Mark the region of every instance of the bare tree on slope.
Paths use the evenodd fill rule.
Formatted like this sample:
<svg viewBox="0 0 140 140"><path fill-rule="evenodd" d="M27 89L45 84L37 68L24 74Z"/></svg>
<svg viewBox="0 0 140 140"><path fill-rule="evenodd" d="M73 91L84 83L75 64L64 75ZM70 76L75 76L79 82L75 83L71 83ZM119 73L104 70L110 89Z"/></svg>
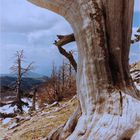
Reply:
<svg viewBox="0 0 140 140"><path fill-rule="evenodd" d="M15 63L10 69L15 73L17 78L16 83L16 90L17 94L16 103L19 110L20 112L24 111L22 109L22 103L23 103L21 99L21 85L23 76L25 76L29 71L33 69L33 62L28 65L24 68L22 66L23 61L24 57L24 52L22 49L21 51L17 51L15 55L16 58Z"/></svg>

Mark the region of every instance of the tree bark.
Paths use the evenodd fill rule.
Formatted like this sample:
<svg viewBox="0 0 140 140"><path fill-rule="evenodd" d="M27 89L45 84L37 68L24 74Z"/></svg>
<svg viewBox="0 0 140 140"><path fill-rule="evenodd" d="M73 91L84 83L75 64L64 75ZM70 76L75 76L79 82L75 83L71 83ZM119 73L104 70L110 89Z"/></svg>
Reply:
<svg viewBox="0 0 140 140"><path fill-rule="evenodd" d="M35 111L36 109L36 97L37 89L36 86L33 92L33 97L32 101L33 99L32 104L32 110Z"/></svg>
<svg viewBox="0 0 140 140"><path fill-rule="evenodd" d="M18 67L17 70L18 68L17 73L18 71L17 80L17 86L16 84L17 88L17 106L20 112L24 111L23 110L22 107L21 94L21 59L18 55L17 58L18 56L17 63Z"/></svg>
<svg viewBox="0 0 140 140"><path fill-rule="evenodd" d="M134 0L73 0L69 1L63 0L28 0L40 6L51 10L61 15L67 19L71 25L74 31L74 35L77 43L78 49L78 57L77 80L77 91L82 113L73 131L67 131L67 134L57 133L57 140L117 140L129 139L136 140L136 138L140 137L140 115L139 111L140 107L139 95L132 81L129 70L129 51L131 39L132 24L133 8ZM70 128L69 125L65 125L65 126L61 131L65 132L65 130ZM56 138L50 137L47 139L55 140Z"/></svg>
<svg viewBox="0 0 140 140"><path fill-rule="evenodd" d="M67 35L57 35L57 36L59 40L57 42L56 40L54 44L59 47L61 47L65 45L74 41L75 41L75 39L74 34L71 34Z"/></svg>

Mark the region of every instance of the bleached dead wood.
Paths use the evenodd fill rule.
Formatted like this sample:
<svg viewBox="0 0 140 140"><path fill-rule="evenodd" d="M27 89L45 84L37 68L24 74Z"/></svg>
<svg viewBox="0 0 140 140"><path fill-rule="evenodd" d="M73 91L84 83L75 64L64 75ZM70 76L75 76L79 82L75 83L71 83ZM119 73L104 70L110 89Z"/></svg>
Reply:
<svg viewBox="0 0 140 140"><path fill-rule="evenodd" d="M73 29L75 38L78 48L78 57L77 82L77 86L78 98L80 101L80 105L82 113L76 124L74 129L71 129L69 125L62 127L53 133L48 138L48 140L92 140L116 140L131 139L136 140L140 135L139 131L140 129L140 116L139 112L140 106L140 96L136 89L129 72L129 53L131 40L132 24L133 11L134 1L132 0L70 0L28 0L39 6L46 8L59 14L65 18L71 25ZM63 130L70 130L65 133L60 133L65 131ZM73 117L73 121L75 120Z"/></svg>

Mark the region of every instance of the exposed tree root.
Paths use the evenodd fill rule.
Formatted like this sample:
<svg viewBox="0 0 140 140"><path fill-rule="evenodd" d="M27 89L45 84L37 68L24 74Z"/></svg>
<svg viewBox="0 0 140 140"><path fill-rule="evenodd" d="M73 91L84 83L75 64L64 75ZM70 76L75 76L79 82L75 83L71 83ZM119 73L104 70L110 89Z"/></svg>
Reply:
<svg viewBox="0 0 140 140"><path fill-rule="evenodd" d="M79 107L69 119L66 124L60 127L56 130L51 133L48 137L47 140L124 140L128 139L137 140L140 136L140 111L139 113L140 107L140 101L139 101L132 97L121 92L121 96L119 92L115 92L109 97L110 96L106 97L109 98L101 104L103 105L98 104L96 105L96 109L89 115L83 113L82 116Z"/></svg>

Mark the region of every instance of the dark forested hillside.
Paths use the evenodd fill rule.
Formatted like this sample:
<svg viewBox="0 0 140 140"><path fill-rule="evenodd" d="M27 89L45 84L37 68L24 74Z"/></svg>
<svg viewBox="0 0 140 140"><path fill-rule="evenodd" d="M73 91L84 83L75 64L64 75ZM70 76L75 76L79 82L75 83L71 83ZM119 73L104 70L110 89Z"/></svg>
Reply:
<svg viewBox="0 0 140 140"><path fill-rule="evenodd" d="M22 81L22 89L25 90L29 90L34 86L41 84L43 82L48 80L49 78L48 77L36 78L32 78L24 77ZM1 87L6 86L12 88L14 88L16 81L16 77L2 76L1 78L0 76L0 80L1 84L0 85Z"/></svg>

